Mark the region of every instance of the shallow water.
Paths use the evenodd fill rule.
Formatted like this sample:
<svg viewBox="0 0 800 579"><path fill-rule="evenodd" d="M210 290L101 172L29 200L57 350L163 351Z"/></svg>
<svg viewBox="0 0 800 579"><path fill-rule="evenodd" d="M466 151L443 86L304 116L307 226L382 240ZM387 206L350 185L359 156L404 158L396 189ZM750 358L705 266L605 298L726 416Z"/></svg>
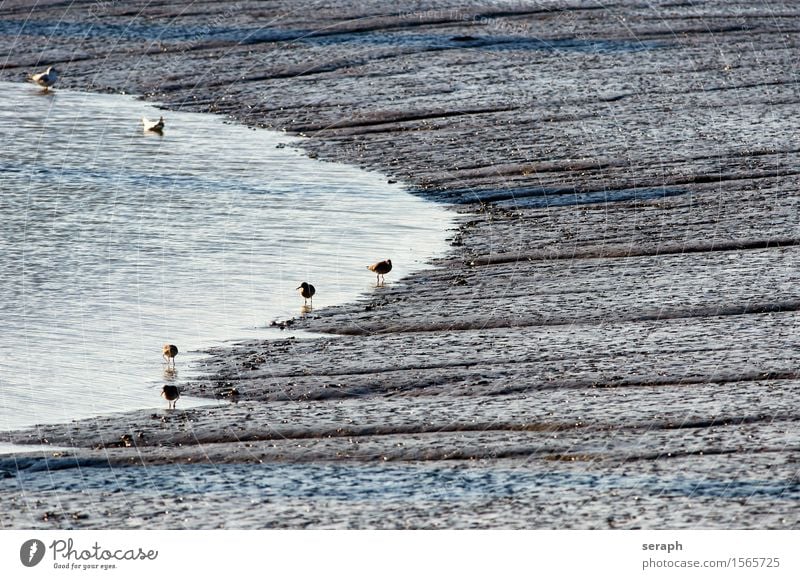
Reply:
<svg viewBox="0 0 800 579"><path fill-rule="evenodd" d="M275 132L249 130L214 116L160 111L130 97L57 91L45 95L31 85L1 83L0 133L5 141L0 158L0 252L0 322L4 330L0 337L0 430L65 421L103 413L165 405L158 395L162 384L187 378L199 354L193 351L228 340L273 336L270 321L300 315L304 304L295 289L305 279L316 285L315 309L350 300L373 289L375 277L364 266L390 256L395 266L386 284L422 267L431 256L443 252L451 217L442 207L420 200L379 175L344 165L314 161L292 147L301 141ZM160 355L162 343L178 344L177 373L168 373ZM143 133L139 119L164 115L167 123L163 136Z"/></svg>

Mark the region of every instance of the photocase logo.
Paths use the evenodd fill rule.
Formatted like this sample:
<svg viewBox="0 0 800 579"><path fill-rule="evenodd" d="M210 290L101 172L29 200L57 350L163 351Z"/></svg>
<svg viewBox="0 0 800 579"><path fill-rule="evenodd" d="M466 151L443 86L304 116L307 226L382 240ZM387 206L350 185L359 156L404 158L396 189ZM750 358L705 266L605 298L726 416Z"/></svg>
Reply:
<svg viewBox="0 0 800 579"><path fill-rule="evenodd" d="M159 554L158 550L151 549L147 550L143 547L133 548L105 548L96 541L91 545L87 547L76 545L71 537L65 540L61 539L53 540L47 548L44 543L37 539L31 539L24 542L20 548L20 560L25 567L34 567L40 563L48 550L52 556L54 569L80 569L84 570L94 569L105 570L117 568L119 562L142 561L155 561Z"/></svg>
<svg viewBox="0 0 800 579"><path fill-rule="evenodd" d="M33 567L41 562L45 554L45 546L43 542L37 539L31 539L23 543L20 549L20 559L23 565L27 567Z"/></svg>

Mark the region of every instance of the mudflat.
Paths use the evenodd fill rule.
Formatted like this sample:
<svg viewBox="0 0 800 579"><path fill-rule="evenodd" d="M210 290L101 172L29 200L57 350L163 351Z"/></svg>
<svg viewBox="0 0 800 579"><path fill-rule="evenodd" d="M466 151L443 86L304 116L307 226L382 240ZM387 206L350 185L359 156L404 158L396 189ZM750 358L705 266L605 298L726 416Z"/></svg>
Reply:
<svg viewBox="0 0 800 579"><path fill-rule="evenodd" d="M0 527L11 528L505 527L526 528L798 528L800 446L797 363L798 281L798 88L792 73L799 42L800 8L784 2L616 3L610 8L587 2L430 5L400 1L388 8L355 1L306 11L291 3L171 3L154 7L145 2L6 3L0 11L0 47L4 54L3 80L23 80L25 73L54 63L66 88L136 93L175 109L221 113L247 125L305 135L308 154L373 169L459 214L450 253L416 275L388 281L359 302L313 311L290 325L314 333L209 350L203 378L184 384L184 394L219 399L219 406L145 411L2 434L5 441L67 447L0 458Z"/></svg>

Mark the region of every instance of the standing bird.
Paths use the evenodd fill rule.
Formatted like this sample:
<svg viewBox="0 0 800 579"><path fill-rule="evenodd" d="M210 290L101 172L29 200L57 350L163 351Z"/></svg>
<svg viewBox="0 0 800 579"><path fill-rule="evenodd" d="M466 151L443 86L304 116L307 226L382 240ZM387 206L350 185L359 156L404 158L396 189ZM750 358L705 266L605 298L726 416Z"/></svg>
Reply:
<svg viewBox="0 0 800 579"><path fill-rule="evenodd" d="M154 121L150 120L145 117L142 117L142 122L144 131L150 131L162 134L164 126L164 120L162 115L158 121Z"/></svg>
<svg viewBox="0 0 800 579"><path fill-rule="evenodd" d="M310 298L312 305L313 305L313 297L315 293L315 287L307 282L302 282L300 286L296 288L304 299L304 306Z"/></svg>
<svg viewBox="0 0 800 579"><path fill-rule="evenodd" d="M169 409L174 409L177 401L180 397L180 393L177 387L173 385L164 385L162 389L161 396L167 400Z"/></svg>
<svg viewBox="0 0 800 579"><path fill-rule="evenodd" d="M392 267L392 263L390 259L376 263L366 267L371 271L377 274L377 280L376 285L382 285L383 282L385 282L384 276L391 271Z"/></svg>
<svg viewBox="0 0 800 579"><path fill-rule="evenodd" d="M28 75L29 80L44 88L45 93L54 85L58 78L58 72L54 67L50 66L46 71L39 73Z"/></svg>
<svg viewBox="0 0 800 579"><path fill-rule="evenodd" d="M163 357L169 366L171 358L172 362L172 367L175 368L175 358L178 353L178 349L177 346L170 344L164 344L162 351Z"/></svg>

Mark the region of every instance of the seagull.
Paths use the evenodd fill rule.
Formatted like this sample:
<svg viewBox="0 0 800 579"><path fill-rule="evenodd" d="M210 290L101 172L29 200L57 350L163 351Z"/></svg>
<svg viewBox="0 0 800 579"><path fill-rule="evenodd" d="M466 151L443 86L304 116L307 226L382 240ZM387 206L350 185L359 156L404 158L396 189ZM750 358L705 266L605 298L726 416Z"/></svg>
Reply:
<svg viewBox="0 0 800 579"><path fill-rule="evenodd" d="M54 85L58 77L58 72L54 67L50 66L46 71L29 75L29 80L43 87L44 91L48 91L50 87Z"/></svg>
<svg viewBox="0 0 800 579"><path fill-rule="evenodd" d="M164 385L162 389L161 396L168 401L168 408L173 409L175 408L177 400L181 397L178 388L173 385Z"/></svg>
<svg viewBox="0 0 800 579"><path fill-rule="evenodd" d="M304 306L309 298L310 299L313 306L313 296L316 290L314 286L306 282L302 282L300 286L296 288L304 299Z"/></svg>
<svg viewBox="0 0 800 579"><path fill-rule="evenodd" d="M377 274L377 280L376 285L381 285L385 274L390 272L392 268L392 263L390 259L376 263L366 267L371 271Z"/></svg>
<svg viewBox="0 0 800 579"><path fill-rule="evenodd" d="M178 349L177 346L170 344L164 344L162 351L162 354L168 365L169 366L171 358L173 369L175 366L175 357L178 353Z"/></svg>
<svg viewBox="0 0 800 579"><path fill-rule="evenodd" d="M164 120L162 115L158 121L152 121L145 117L141 118L144 130L145 131L150 131L160 133L162 133L164 126Z"/></svg>

